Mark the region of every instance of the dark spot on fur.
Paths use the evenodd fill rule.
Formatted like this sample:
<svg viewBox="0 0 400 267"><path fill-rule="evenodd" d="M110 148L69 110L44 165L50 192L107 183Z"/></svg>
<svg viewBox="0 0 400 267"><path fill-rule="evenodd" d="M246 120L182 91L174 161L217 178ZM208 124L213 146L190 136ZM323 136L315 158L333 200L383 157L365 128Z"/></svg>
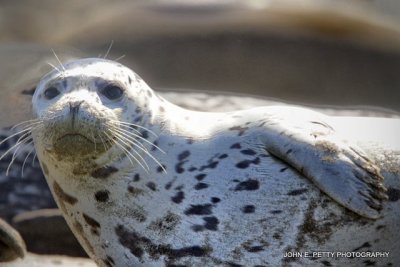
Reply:
<svg viewBox="0 0 400 267"><path fill-rule="evenodd" d="M140 180L140 175L139 174L135 174L133 180L135 182L141 181Z"/></svg>
<svg viewBox="0 0 400 267"><path fill-rule="evenodd" d="M238 131L238 136L242 136L248 128L249 127L235 126L230 128L229 129L229 130L234 131Z"/></svg>
<svg viewBox="0 0 400 267"><path fill-rule="evenodd" d="M78 234L80 235L83 241L91 254L94 254L94 249L92 245L87 238L83 229L83 226L77 221L76 220L73 224L73 226Z"/></svg>
<svg viewBox="0 0 400 267"><path fill-rule="evenodd" d="M157 149L158 143L157 141L154 141L152 147L151 146L151 151L155 151Z"/></svg>
<svg viewBox="0 0 400 267"><path fill-rule="evenodd" d="M190 172L196 171L198 169L195 167L191 167L187 170Z"/></svg>
<svg viewBox="0 0 400 267"><path fill-rule="evenodd" d="M220 202L221 200L217 197L212 197L211 200L211 202L215 204Z"/></svg>
<svg viewBox="0 0 400 267"><path fill-rule="evenodd" d="M177 157L179 161L181 161L185 159L190 156L190 152L187 150L184 151L177 156L179 157Z"/></svg>
<svg viewBox="0 0 400 267"><path fill-rule="evenodd" d="M134 186L129 185L128 187L128 191L134 196L139 196L137 195L143 194L144 191L142 189L134 187Z"/></svg>
<svg viewBox="0 0 400 267"><path fill-rule="evenodd" d="M173 189L180 191L184 188L184 185L182 184L178 186Z"/></svg>
<svg viewBox="0 0 400 267"><path fill-rule="evenodd" d="M228 157L228 155L227 154L223 154L218 157L220 159L224 159Z"/></svg>
<svg viewBox="0 0 400 267"><path fill-rule="evenodd" d="M162 106L159 107L159 112L164 113L165 112L165 108Z"/></svg>
<svg viewBox="0 0 400 267"><path fill-rule="evenodd" d="M243 213L254 213L255 211L255 206L253 205L247 205L243 207L241 208L243 209L241 209Z"/></svg>
<svg viewBox="0 0 400 267"><path fill-rule="evenodd" d="M209 185L205 183L199 183L197 184L196 184L194 188L197 190L199 190L204 189L209 187Z"/></svg>
<svg viewBox="0 0 400 267"><path fill-rule="evenodd" d="M182 191L178 191L175 196L171 197L171 199L173 202L178 204L182 202L184 198L184 192Z"/></svg>
<svg viewBox="0 0 400 267"><path fill-rule="evenodd" d="M378 225L376 228L376 230L380 230L386 227L385 225Z"/></svg>
<svg viewBox="0 0 400 267"><path fill-rule="evenodd" d="M240 143L236 143L230 146L232 147L229 148L234 149L241 149L241 147Z"/></svg>
<svg viewBox="0 0 400 267"><path fill-rule="evenodd" d="M246 246L245 248L248 252L252 253L256 253L264 250L264 247L262 246L248 246L248 247Z"/></svg>
<svg viewBox="0 0 400 267"><path fill-rule="evenodd" d="M281 169L280 168L280 172L283 172L287 170L288 168L289 167L285 167Z"/></svg>
<svg viewBox="0 0 400 267"><path fill-rule="evenodd" d="M365 260L362 262L366 265L364 266L376 266L376 262L371 260Z"/></svg>
<svg viewBox="0 0 400 267"><path fill-rule="evenodd" d="M281 235L278 233L274 233L273 236L274 239L280 240L281 239Z"/></svg>
<svg viewBox="0 0 400 267"><path fill-rule="evenodd" d="M179 222L180 221L180 217L177 215L170 212L168 212L165 216L153 222L149 225L149 229L155 230L161 234L165 234L173 230Z"/></svg>
<svg viewBox="0 0 400 267"><path fill-rule="evenodd" d="M360 246L354 249L353 252L359 251L360 250L364 248L370 248L371 246L369 242L366 242L364 243Z"/></svg>
<svg viewBox="0 0 400 267"><path fill-rule="evenodd" d="M130 85L132 82L132 80L130 76L128 76L128 81Z"/></svg>
<svg viewBox="0 0 400 267"><path fill-rule="evenodd" d="M249 191L258 190L260 185L259 186L259 181L253 179L249 179L247 180L242 182L237 185L234 190L236 191L249 190Z"/></svg>
<svg viewBox="0 0 400 267"><path fill-rule="evenodd" d="M146 185L147 187L153 191L156 191L157 189L156 184L153 182L148 182Z"/></svg>
<svg viewBox="0 0 400 267"><path fill-rule="evenodd" d="M166 169L165 165L162 165L162 167L160 166L157 167L157 172L159 173L163 172L163 168Z"/></svg>
<svg viewBox="0 0 400 267"><path fill-rule="evenodd" d="M202 225L195 225L191 226L191 229L195 232L199 232L204 231L204 226Z"/></svg>
<svg viewBox="0 0 400 267"><path fill-rule="evenodd" d="M257 157L253 160L245 160L240 162L236 164L236 167L242 169L248 168L250 165L251 164L258 165L260 163L260 159L261 158Z"/></svg>
<svg viewBox="0 0 400 267"><path fill-rule="evenodd" d="M87 224L94 228L100 228L100 226L99 222L94 219L86 214L84 212L82 215L84 219Z"/></svg>
<svg viewBox="0 0 400 267"><path fill-rule="evenodd" d="M175 166L175 169L176 173L180 173L179 174L184 172L185 170L183 167L183 165L189 160L186 160L178 162Z"/></svg>
<svg viewBox="0 0 400 267"><path fill-rule="evenodd" d="M95 199L99 202L104 202L108 201L109 197L109 191L107 190L99 190L101 191L97 191L94 196L95 196Z"/></svg>
<svg viewBox="0 0 400 267"><path fill-rule="evenodd" d="M176 178L173 179L173 180L166 183L165 188L167 190L169 190L172 186L175 181Z"/></svg>
<svg viewBox="0 0 400 267"><path fill-rule="evenodd" d="M308 189L302 188L304 189L299 189L293 190L288 192L287 195L291 196L295 196L300 195L308 191Z"/></svg>
<svg viewBox="0 0 400 267"><path fill-rule="evenodd" d="M199 180L197 181L202 181L207 175L203 173L201 174L199 174L195 176L195 179Z"/></svg>
<svg viewBox="0 0 400 267"><path fill-rule="evenodd" d="M199 171L202 171L209 168L209 169L213 169L216 168L219 162L217 161L212 160L214 159L210 159L209 161L208 159L208 164L206 165L201 166L199 169Z"/></svg>
<svg viewBox="0 0 400 267"><path fill-rule="evenodd" d="M219 220L215 217L213 216L209 216L211 217L203 217L204 222L205 220L204 228L205 228L212 231L217 231L218 229Z"/></svg>
<svg viewBox="0 0 400 267"><path fill-rule="evenodd" d="M123 225L119 225L115 230L116 234L117 235L122 246L126 247L132 254L142 260L143 253L147 252L152 258L157 259L161 256L165 256L171 260L180 258L185 257L203 257L208 255L213 250L209 247L194 246L179 248L175 249L170 246L172 245L156 244L146 237L140 235L134 231L130 231L126 229Z"/></svg>
<svg viewBox="0 0 400 267"><path fill-rule="evenodd" d="M141 134L142 138L147 139L149 136L148 131L145 130L141 132Z"/></svg>
<svg viewBox="0 0 400 267"><path fill-rule="evenodd" d="M142 115L140 115L136 117L133 122L136 123L137 123L142 120L143 116L142 118Z"/></svg>
<svg viewBox="0 0 400 267"><path fill-rule="evenodd" d="M110 176L112 174L118 171L119 170L112 166L107 166L96 169L91 174L91 176L94 178L106 178Z"/></svg>
<svg viewBox="0 0 400 267"><path fill-rule="evenodd" d="M191 205L190 208L186 209L184 213L187 215L208 215L212 214L212 205L210 204L205 204L201 205L202 204L198 205Z"/></svg>
<svg viewBox="0 0 400 267"><path fill-rule="evenodd" d="M286 155L287 154L293 153L291 152L294 150L290 149L286 151Z"/></svg>
<svg viewBox="0 0 400 267"><path fill-rule="evenodd" d="M245 267L242 265L231 262L226 262L226 265L229 267Z"/></svg>
<svg viewBox="0 0 400 267"><path fill-rule="evenodd" d="M392 187L389 187L387 191L388 199L390 201L394 202L399 200L400 198L400 190Z"/></svg>
<svg viewBox="0 0 400 267"><path fill-rule="evenodd" d="M70 204L71 205L75 205L78 200L78 199L66 193L60 186L57 182L54 182L53 187L54 192L57 196L62 202L66 202Z"/></svg>
<svg viewBox="0 0 400 267"><path fill-rule="evenodd" d="M272 214L278 214L282 213L282 210L273 210L269 212Z"/></svg>
<svg viewBox="0 0 400 267"><path fill-rule="evenodd" d="M330 262L325 260L321 261L321 263L325 266L332 266Z"/></svg>
<svg viewBox="0 0 400 267"><path fill-rule="evenodd" d="M255 155L256 153L254 150L250 149L244 149L246 150L241 150L240 152L245 155Z"/></svg>

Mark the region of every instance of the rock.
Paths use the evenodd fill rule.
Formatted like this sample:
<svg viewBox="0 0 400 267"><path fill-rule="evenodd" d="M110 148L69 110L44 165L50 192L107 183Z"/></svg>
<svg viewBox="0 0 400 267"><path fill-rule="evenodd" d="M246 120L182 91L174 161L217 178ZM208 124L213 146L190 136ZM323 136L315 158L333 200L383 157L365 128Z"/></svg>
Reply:
<svg viewBox="0 0 400 267"><path fill-rule="evenodd" d="M65 221L65 220L58 209L44 209L22 213L13 218L12 223L15 228L19 232L26 242L28 251L39 254L52 254L65 255L79 257L87 257L87 255L74 236Z"/></svg>
<svg viewBox="0 0 400 267"><path fill-rule="evenodd" d="M30 267L34 266L47 267L96 267L95 263L89 259L81 258L76 258L63 256L43 255L39 255L28 253L24 259L20 259L10 262L5 263L1 263L1 267Z"/></svg>

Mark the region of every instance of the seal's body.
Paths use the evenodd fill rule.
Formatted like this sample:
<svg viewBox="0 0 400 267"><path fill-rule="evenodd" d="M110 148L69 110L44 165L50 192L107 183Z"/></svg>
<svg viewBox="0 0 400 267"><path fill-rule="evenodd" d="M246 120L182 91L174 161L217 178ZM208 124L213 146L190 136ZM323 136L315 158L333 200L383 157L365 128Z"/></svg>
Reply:
<svg viewBox="0 0 400 267"><path fill-rule="evenodd" d="M116 62L99 59L82 59L65 65L45 76L39 84L33 98L33 111L37 119L32 122L32 133L39 160L52 192L69 225L90 256L101 266L265 266L290 265L304 258L292 257L290 253L333 248L337 243L345 242L344 250L365 249L361 245L370 242L371 235L383 221L382 205L387 197L382 177L372 161L359 149L342 141L329 124L329 118L305 109L285 107L258 108L228 113L210 113L189 111L173 105L157 95L132 71ZM346 233L364 225L365 236L343 240ZM375 240L374 244L384 250L383 241ZM317 257L313 263L328 264Z"/></svg>

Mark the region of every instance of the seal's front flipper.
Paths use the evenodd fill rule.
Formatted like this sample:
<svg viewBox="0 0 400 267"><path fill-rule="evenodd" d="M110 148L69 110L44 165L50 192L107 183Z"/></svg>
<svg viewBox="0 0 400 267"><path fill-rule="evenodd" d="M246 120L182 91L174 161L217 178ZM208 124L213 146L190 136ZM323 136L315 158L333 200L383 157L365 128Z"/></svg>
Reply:
<svg viewBox="0 0 400 267"><path fill-rule="evenodd" d="M356 213L362 216L374 219L379 218L383 200L387 199L386 190L383 184L383 179L378 168L361 150L344 142L334 131L328 124L318 118L316 119L303 118L288 123L284 120L279 120L279 123L272 123L266 127L266 133L265 138L260 137L268 152L279 158L289 164L316 184L322 191L341 204Z"/></svg>

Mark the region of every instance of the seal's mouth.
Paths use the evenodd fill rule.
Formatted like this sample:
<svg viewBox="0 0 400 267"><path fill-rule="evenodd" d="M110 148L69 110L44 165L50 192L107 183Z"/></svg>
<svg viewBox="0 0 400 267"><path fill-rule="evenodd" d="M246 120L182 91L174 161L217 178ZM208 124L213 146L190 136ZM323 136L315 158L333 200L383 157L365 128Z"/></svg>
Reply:
<svg viewBox="0 0 400 267"><path fill-rule="evenodd" d="M94 139L84 135L84 134L74 132L72 133L67 133L57 138L53 139L53 146L55 154L60 157L67 158L77 158L85 157L90 155L94 156L103 153L111 147L109 140L105 140L104 138L102 142L97 142Z"/></svg>
<svg viewBox="0 0 400 267"><path fill-rule="evenodd" d="M82 134L78 133L70 133L63 135L56 140L55 143L60 142L64 142L70 140L78 140L83 138L84 139L88 142L95 144L96 142L93 140L92 140L86 136Z"/></svg>

